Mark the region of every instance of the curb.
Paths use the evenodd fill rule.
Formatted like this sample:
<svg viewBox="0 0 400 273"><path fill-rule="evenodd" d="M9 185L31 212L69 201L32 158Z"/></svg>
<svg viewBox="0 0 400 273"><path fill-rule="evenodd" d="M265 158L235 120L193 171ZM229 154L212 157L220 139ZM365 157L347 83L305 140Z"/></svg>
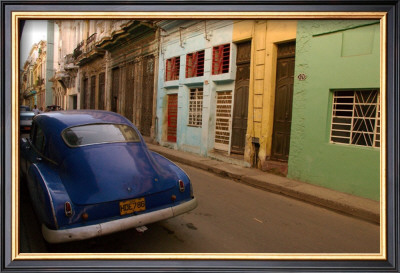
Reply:
<svg viewBox="0 0 400 273"><path fill-rule="evenodd" d="M315 185L290 179L262 171L258 169L243 167L224 162L177 150L173 150L165 147L149 143L146 143L149 149L162 155L173 161L181 163L213 173L224 177L228 177L238 182L264 190L275 193L281 194L332 210L377 224L380 224L380 202L339 192Z"/></svg>

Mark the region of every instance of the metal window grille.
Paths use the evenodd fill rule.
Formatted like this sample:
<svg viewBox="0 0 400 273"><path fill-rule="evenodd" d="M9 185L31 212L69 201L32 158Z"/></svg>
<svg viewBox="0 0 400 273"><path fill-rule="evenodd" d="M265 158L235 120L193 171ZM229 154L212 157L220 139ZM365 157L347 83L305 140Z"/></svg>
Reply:
<svg viewBox="0 0 400 273"><path fill-rule="evenodd" d="M201 127L202 125L202 118L203 98L203 88L193 88L195 89L190 89L189 100L189 120L188 125L191 126Z"/></svg>
<svg viewBox="0 0 400 273"><path fill-rule="evenodd" d="M380 95L378 99L379 102L377 107L378 107L377 113L377 117L375 129L375 139L374 146L376 147L380 147L380 130L381 126L380 113Z"/></svg>
<svg viewBox="0 0 400 273"><path fill-rule="evenodd" d="M345 91L335 91L333 98L333 109L331 131L331 142L363 146L380 147L380 107L379 90L347 90Z"/></svg>
<svg viewBox="0 0 400 273"><path fill-rule="evenodd" d="M215 75L229 72L230 52L230 44L227 44L223 45L217 46L213 48L213 53L212 70L212 74Z"/></svg>
<svg viewBox="0 0 400 273"><path fill-rule="evenodd" d="M223 91L221 92L217 92L216 113L216 120L215 143L215 148L222 150L228 150L230 137L230 123L231 119L232 97L232 91Z"/></svg>
<svg viewBox="0 0 400 273"><path fill-rule="evenodd" d="M203 76L204 74L204 57L205 52L204 50L193 53L187 54L186 57L186 78L196 77Z"/></svg>
<svg viewBox="0 0 400 273"><path fill-rule="evenodd" d="M178 56L179 57L175 57L168 59L167 58L166 65L166 78L165 76L166 81L177 80L179 79L179 73L180 61L180 57Z"/></svg>

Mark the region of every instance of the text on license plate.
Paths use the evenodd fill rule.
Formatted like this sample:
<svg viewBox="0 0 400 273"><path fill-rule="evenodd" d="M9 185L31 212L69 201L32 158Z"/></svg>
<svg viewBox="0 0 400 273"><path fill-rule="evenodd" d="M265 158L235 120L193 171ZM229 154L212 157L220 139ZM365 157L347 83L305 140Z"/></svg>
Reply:
<svg viewBox="0 0 400 273"><path fill-rule="evenodd" d="M140 211L144 211L146 209L145 198L136 198L138 199L133 199L125 201L121 201L120 204L120 215L130 214L134 212Z"/></svg>

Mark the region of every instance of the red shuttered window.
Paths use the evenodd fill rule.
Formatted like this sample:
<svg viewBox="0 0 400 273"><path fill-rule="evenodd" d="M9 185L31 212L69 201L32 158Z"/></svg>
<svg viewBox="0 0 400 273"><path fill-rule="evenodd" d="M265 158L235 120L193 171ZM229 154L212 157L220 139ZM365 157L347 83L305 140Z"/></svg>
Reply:
<svg viewBox="0 0 400 273"><path fill-rule="evenodd" d="M203 76L204 74L204 54L205 54L204 50L192 53L186 55L186 78L196 77Z"/></svg>
<svg viewBox="0 0 400 273"><path fill-rule="evenodd" d="M166 60L166 70L165 81L178 80L179 78L180 59L179 55L178 57L174 57Z"/></svg>
<svg viewBox="0 0 400 273"><path fill-rule="evenodd" d="M167 140L170 142L176 142L177 136L176 138L177 132L177 125L178 105L178 95L176 94L171 94L173 95L168 95L168 114L167 119L168 123L167 134Z"/></svg>
<svg viewBox="0 0 400 273"><path fill-rule="evenodd" d="M212 70L212 74L215 75L219 74L228 73L229 72L230 52L230 44L225 44L223 45L217 46L213 48Z"/></svg>

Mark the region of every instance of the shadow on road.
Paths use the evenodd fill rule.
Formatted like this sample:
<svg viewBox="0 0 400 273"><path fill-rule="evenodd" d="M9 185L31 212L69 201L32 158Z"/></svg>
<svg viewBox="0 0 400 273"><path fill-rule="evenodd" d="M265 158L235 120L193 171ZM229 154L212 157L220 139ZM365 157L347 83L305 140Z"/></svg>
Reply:
<svg viewBox="0 0 400 273"><path fill-rule="evenodd" d="M21 178L20 185L20 199L19 214L20 226L19 239L20 245L19 247L20 253L44 253L48 252L47 248L46 243L43 238L41 232L41 226L33 209L27 186L25 181Z"/></svg>

